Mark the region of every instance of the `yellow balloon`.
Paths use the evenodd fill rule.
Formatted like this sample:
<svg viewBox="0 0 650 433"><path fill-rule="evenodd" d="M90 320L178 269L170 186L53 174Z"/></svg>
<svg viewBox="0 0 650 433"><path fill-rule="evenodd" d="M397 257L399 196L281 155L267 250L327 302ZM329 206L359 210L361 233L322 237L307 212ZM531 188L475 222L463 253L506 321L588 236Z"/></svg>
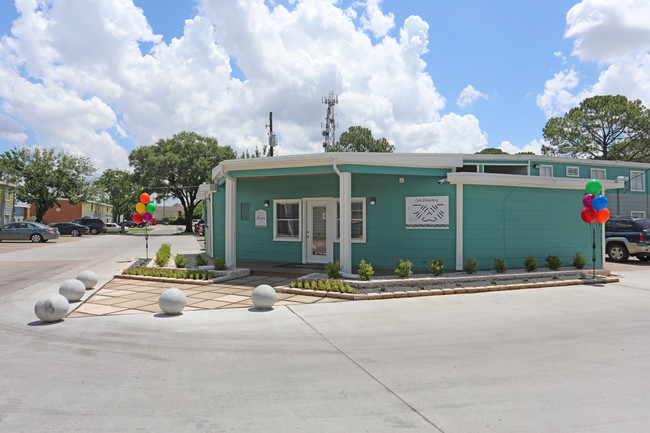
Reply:
<svg viewBox="0 0 650 433"><path fill-rule="evenodd" d="M141 202L136 205L136 211L141 214L143 214L146 210L146 205Z"/></svg>

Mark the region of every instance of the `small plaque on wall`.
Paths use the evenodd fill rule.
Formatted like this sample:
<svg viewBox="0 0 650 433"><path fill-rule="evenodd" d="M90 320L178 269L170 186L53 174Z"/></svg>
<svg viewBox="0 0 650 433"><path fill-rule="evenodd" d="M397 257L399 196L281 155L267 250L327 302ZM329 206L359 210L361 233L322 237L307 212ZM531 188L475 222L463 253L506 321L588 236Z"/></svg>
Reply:
<svg viewBox="0 0 650 433"><path fill-rule="evenodd" d="M446 196L429 196L427 197L406 197L406 229L449 229L449 198Z"/></svg>
<svg viewBox="0 0 650 433"><path fill-rule="evenodd" d="M258 228L263 228L267 227L267 212L264 210L257 210L255 213L255 227Z"/></svg>

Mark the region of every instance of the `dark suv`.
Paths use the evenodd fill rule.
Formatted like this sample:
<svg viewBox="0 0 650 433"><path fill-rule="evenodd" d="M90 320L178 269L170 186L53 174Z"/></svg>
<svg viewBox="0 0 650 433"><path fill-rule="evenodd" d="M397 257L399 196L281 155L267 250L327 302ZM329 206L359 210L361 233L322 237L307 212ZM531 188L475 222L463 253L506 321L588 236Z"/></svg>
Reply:
<svg viewBox="0 0 650 433"><path fill-rule="evenodd" d="M617 262L626 262L630 255L637 257L640 261L650 261L650 219L626 217L628 218L619 217L617 218L611 218L606 222L605 229L606 251L610 260Z"/></svg>
<svg viewBox="0 0 650 433"><path fill-rule="evenodd" d="M102 219L96 218L79 218L81 219L76 219L71 222L74 223L79 224L89 227L90 234L94 235L106 232L106 228L105 224Z"/></svg>

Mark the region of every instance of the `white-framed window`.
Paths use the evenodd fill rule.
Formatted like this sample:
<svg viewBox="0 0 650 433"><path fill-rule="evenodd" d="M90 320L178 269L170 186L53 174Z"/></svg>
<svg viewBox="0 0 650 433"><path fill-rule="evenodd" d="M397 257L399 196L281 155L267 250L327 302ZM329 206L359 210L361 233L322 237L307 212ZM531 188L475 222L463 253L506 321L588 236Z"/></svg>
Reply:
<svg viewBox="0 0 650 433"><path fill-rule="evenodd" d="M6 202L10 202L10 190L7 186L7 188L4 188L4 198Z"/></svg>
<svg viewBox="0 0 650 433"><path fill-rule="evenodd" d="M273 204L274 208L273 219L274 217L274 230L273 237L274 241L301 241L301 222L302 204L301 200L274 200Z"/></svg>
<svg viewBox="0 0 650 433"><path fill-rule="evenodd" d="M630 211L632 212L630 214L632 218L645 218L646 216L646 215L645 211Z"/></svg>
<svg viewBox="0 0 650 433"><path fill-rule="evenodd" d="M632 191L645 192L645 171L630 171L630 190Z"/></svg>
<svg viewBox="0 0 650 433"><path fill-rule="evenodd" d="M544 177L553 177L553 166L549 165L540 165L539 170L539 176Z"/></svg>
<svg viewBox="0 0 650 433"><path fill-rule="evenodd" d="M602 169L592 168L590 170L590 175L591 179L604 180L606 179L606 169Z"/></svg>
<svg viewBox="0 0 650 433"><path fill-rule="evenodd" d="M579 167L569 166L567 166L566 169L566 176L569 177L579 177Z"/></svg>
<svg viewBox="0 0 650 433"><path fill-rule="evenodd" d="M366 224L365 220L366 212L366 202L365 198L351 198L351 242L355 243L364 243L366 238ZM340 241L340 201L337 199L337 212L336 214L337 218L336 225L337 229L335 241Z"/></svg>

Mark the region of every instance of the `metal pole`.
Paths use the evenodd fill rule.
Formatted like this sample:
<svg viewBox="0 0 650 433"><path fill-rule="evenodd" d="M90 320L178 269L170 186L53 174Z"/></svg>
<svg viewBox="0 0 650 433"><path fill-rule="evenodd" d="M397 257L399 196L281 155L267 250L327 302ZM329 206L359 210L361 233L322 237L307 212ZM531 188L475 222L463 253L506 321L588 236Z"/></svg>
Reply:
<svg viewBox="0 0 650 433"><path fill-rule="evenodd" d="M273 125L272 116L272 112L270 112L269 115L269 122L270 134L272 138L273 132ZM269 152L269 156L273 157L273 146L269 146L270 148Z"/></svg>

